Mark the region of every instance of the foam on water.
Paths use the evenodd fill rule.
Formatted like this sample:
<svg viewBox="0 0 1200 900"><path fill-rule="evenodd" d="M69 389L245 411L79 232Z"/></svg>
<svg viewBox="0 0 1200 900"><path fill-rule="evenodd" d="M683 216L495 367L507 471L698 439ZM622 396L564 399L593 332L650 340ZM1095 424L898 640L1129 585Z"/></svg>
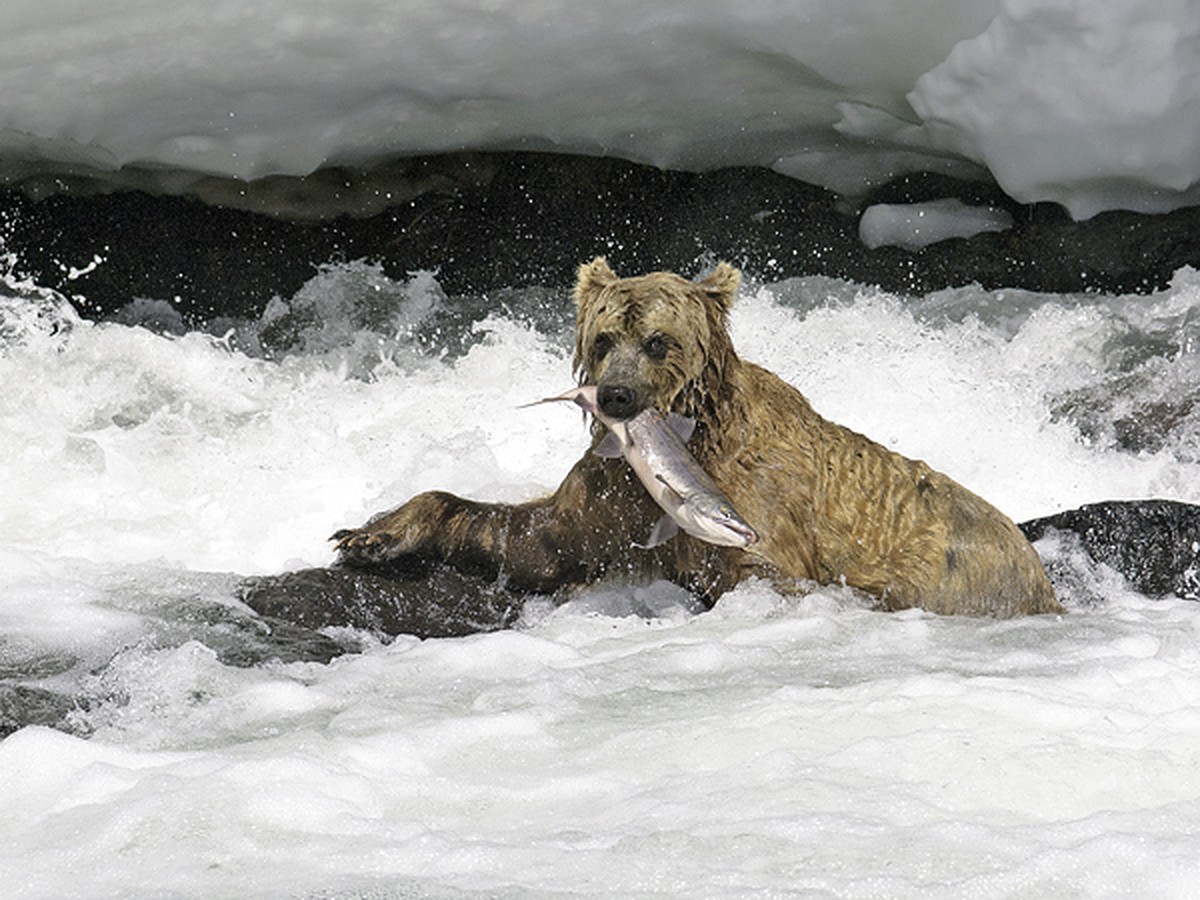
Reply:
<svg viewBox="0 0 1200 900"><path fill-rule="evenodd" d="M564 455L546 441L555 430L573 453L578 422L517 411L516 404L570 381L566 350L500 317L477 324L483 339L451 364L410 350L408 304L425 311L430 301L417 289L414 298L396 297L399 328L385 335L319 320L300 336L300 352L274 362L230 350L227 343L199 331L171 338L136 327L79 322L64 310L62 327L39 330L42 318L23 327L13 311L11 329L21 332L0 361L6 391L0 401L3 418L4 491L11 500L0 512L0 532L28 548L103 562L158 562L185 567L253 572L276 571L288 564L328 562L325 540L333 527L350 523L375 505L417 489L447 483L459 490L527 493L536 487L526 483ZM355 265L342 274L350 282L361 274ZM280 317L269 308L266 327Z"/></svg>
<svg viewBox="0 0 1200 900"><path fill-rule="evenodd" d="M840 588L789 599L749 582L704 614L671 585L597 588L560 608L531 602L515 631L450 640L378 642L328 663L224 664L218 626L181 625L185 600L234 604L231 573L271 572L330 561L326 535L425 488L441 487L484 499L519 500L554 486L588 442L584 422L560 407L517 408L570 384L569 301L564 293L446 300L427 275L395 283L366 266L331 269L260 322L165 337L138 326L81 322L60 297L10 282L0 310L0 459L0 661L26 685L74 689L88 700L71 715L76 735L30 726L0 742L0 865L10 896L342 897L755 895L840 896L1185 896L1200 876L1200 775L1194 763L1200 717L1200 614L1193 603L1142 598L1106 569L1088 570L1090 606L1071 596L1068 616L1002 622L874 612ZM819 279L747 287L732 320L738 349L803 389L822 413L945 470L1019 519L1113 496L1200 499L1194 374L1200 278L1188 271L1155 297L1051 297L968 288L912 299ZM1125 411L1129 431L1102 427L1093 400ZM304 308L288 340L268 330Z"/></svg>

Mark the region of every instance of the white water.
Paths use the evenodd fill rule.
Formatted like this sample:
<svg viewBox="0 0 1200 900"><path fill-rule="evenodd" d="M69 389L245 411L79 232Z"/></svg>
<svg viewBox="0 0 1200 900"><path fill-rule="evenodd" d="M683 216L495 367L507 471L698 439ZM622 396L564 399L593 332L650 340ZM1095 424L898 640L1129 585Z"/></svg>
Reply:
<svg viewBox="0 0 1200 900"><path fill-rule="evenodd" d="M870 612L840 589L788 600L752 583L701 615L666 585L596 590L558 610L533 602L515 631L424 643L404 638L323 664L224 665L180 616L182 599L233 604L231 574L266 573L331 561L326 535L428 487L515 501L553 487L587 443L582 420L561 408L516 408L570 384L568 298L536 291L483 299L493 312L465 326L428 275L399 284L360 264L323 272L301 294L324 315L294 353L264 360L229 347L254 347L255 326L222 340L197 332L166 338L135 326L78 322L57 298L28 284L1 289L0 359L0 665L20 684L77 692L89 702L71 717L76 734L29 726L0 742L0 864L6 897L376 897L541 896L1057 897L1189 896L1200 878L1200 607L1139 596L1101 567L1064 617L1003 622ZM732 319L738 349L803 389L822 413L948 472L1020 520L1099 499L1161 496L1200 502L1198 379L1200 276L1187 271L1154 297L1066 297L961 289L909 300L820 279L747 287ZM1111 422L1138 418L1156 437L1124 450ZM1164 404L1194 401L1159 428Z"/></svg>

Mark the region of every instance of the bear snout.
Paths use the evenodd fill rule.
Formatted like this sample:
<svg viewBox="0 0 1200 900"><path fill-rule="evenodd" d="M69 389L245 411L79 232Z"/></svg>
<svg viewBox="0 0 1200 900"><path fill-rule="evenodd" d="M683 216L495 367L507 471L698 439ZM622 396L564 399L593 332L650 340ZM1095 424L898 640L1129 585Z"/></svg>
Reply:
<svg viewBox="0 0 1200 900"><path fill-rule="evenodd" d="M603 414L613 419L622 420L631 418L641 411L642 405L639 401L637 393L631 386L619 385L602 385L598 387L597 396L597 402Z"/></svg>

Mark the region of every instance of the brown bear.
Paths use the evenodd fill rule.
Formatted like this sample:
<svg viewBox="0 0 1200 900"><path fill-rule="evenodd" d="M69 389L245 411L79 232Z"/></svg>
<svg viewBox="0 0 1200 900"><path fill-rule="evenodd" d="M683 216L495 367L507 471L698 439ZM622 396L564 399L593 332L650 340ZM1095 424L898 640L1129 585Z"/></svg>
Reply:
<svg viewBox="0 0 1200 900"><path fill-rule="evenodd" d="M575 292L577 317L574 365L581 383L597 385L600 408L613 419L629 418L649 405L691 417L697 422L688 448L761 538L748 549L714 546L683 533L652 550L642 546L661 512L625 461L586 452L551 496L517 505L476 502L443 492L424 493L361 527L334 535L343 565L378 571L439 562L466 573L499 578L506 587L517 592L555 593L608 578L668 579L693 591L709 604L744 579L756 575L800 591L812 583L849 585L872 596L887 610L917 607L939 613L1005 616L1062 611L1035 551L1008 517L946 476L819 416L800 392L770 372L736 356L726 323L741 274L724 262L709 277L694 283L668 271L620 279L601 257L581 267ZM592 446L603 437L604 428L596 425Z"/></svg>

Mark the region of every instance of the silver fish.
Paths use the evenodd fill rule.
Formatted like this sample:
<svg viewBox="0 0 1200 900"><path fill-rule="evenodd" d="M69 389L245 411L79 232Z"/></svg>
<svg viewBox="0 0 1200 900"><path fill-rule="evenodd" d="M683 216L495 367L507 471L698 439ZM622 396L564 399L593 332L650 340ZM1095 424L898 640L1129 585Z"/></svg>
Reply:
<svg viewBox="0 0 1200 900"><path fill-rule="evenodd" d="M654 547L670 539L680 528L703 541L722 546L746 547L759 541L758 533L737 513L732 504L695 460L685 445L694 430L694 420L675 413L664 414L652 407L627 420L614 419L605 415L598 406L596 385L586 385L538 402L573 401L607 427L609 432L593 451L604 458L624 457L658 505L667 513L653 528L645 546Z"/></svg>

